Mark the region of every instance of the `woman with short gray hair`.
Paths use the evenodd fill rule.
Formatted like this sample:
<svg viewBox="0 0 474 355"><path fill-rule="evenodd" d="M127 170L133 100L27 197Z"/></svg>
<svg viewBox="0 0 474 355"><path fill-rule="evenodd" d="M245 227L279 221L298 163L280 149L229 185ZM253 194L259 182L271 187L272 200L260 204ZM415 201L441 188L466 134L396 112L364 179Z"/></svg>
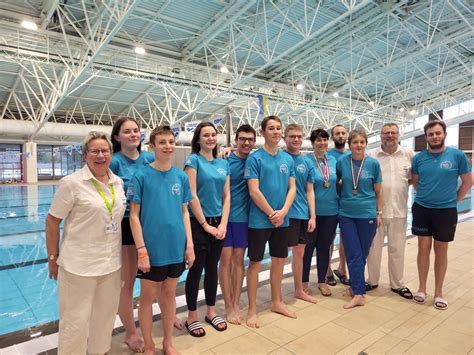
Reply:
<svg viewBox="0 0 474 355"><path fill-rule="evenodd" d="M112 332L118 307L121 283L120 279L121 259L121 222L125 209L126 200L122 180L111 172L109 168L112 155L112 145L107 135L103 132L91 131L84 140L82 148L83 156L86 163L83 168L62 179L53 199L46 221L46 237L49 277L58 280L59 327L58 354L106 353L110 349ZM60 222L65 221L61 244L59 249L60 231Z"/></svg>

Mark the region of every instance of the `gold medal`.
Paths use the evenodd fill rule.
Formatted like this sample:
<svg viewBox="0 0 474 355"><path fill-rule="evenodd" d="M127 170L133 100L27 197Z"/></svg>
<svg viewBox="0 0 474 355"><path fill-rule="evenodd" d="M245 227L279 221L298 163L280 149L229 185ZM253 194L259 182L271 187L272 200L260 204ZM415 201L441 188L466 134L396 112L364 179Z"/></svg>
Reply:
<svg viewBox="0 0 474 355"><path fill-rule="evenodd" d="M323 187L327 189L328 188L330 187L330 182L326 180L323 182Z"/></svg>
<svg viewBox="0 0 474 355"><path fill-rule="evenodd" d="M357 195L358 194L358 190L357 189L353 189L352 192L353 195Z"/></svg>

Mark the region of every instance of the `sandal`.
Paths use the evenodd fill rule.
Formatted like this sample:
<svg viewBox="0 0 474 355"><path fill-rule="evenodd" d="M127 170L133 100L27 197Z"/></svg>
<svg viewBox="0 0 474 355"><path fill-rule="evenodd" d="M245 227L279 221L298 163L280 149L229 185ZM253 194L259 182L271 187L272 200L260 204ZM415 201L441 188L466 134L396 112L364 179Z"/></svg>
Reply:
<svg viewBox="0 0 474 355"><path fill-rule="evenodd" d="M349 285L350 284L349 280L346 275L341 274L336 268L333 272L339 279L341 283L345 285Z"/></svg>
<svg viewBox="0 0 474 355"><path fill-rule="evenodd" d="M378 284L376 285L372 285L366 282L365 285L366 292L371 291L377 288L378 288Z"/></svg>
<svg viewBox="0 0 474 355"><path fill-rule="evenodd" d="M413 295L411 291L406 287L400 287L402 288L394 289L396 288L391 288L392 292L396 293L402 297L409 300L413 299Z"/></svg>
<svg viewBox="0 0 474 355"><path fill-rule="evenodd" d="M194 337L202 337L206 335L206 333L204 329L201 325L199 321L191 322L193 323L189 324L187 323L189 322L185 321L184 325L189 334ZM197 332L195 331L200 331L198 330L202 330L202 332Z"/></svg>
<svg viewBox="0 0 474 355"><path fill-rule="evenodd" d="M441 297L435 297L433 305L436 309L440 310L444 310L448 309L448 301L445 299Z"/></svg>
<svg viewBox="0 0 474 355"><path fill-rule="evenodd" d="M211 325L216 330L220 332L225 331L227 328L227 324L225 320L221 317L216 315L212 320L207 317L206 315L205 320L205 321ZM222 324L225 324L225 327L221 328L218 326Z"/></svg>
<svg viewBox="0 0 474 355"><path fill-rule="evenodd" d="M319 292L320 290L321 295L327 297L332 295L332 293L328 286L324 286L322 287L318 286Z"/></svg>
<svg viewBox="0 0 474 355"><path fill-rule="evenodd" d="M336 286L337 284L337 282L333 275L329 276L326 276L326 284L328 284L330 286Z"/></svg>
<svg viewBox="0 0 474 355"><path fill-rule="evenodd" d="M418 303L419 304L425 304L426 299L427 295L426 293L421 291L418 291L413 294L413 298L414 302Z"/></svg>

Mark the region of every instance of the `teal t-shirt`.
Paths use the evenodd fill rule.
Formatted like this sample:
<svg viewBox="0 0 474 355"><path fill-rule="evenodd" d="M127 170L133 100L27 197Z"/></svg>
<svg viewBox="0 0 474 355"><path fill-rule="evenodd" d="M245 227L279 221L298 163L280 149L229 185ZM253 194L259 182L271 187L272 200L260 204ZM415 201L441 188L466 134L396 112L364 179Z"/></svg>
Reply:
<svg viewBox="0 0 474 355"><path fill-rule="evenodd" d="M342 157L337 163L337 173L338 179L342 179L342 188L340 200L340 206L339 215L343 217L358 218L374 218L377 216L376 203L376 197L374 189L374 184L381 183L382 179L381 171L379 162L373 158L366 156L360 175L357 188L358 193L353 195L353 183L351 169L352 152ZM354 170L355 177L363 160L353 160Z"/></svg>
<svg viewBox="0 0 474 355"><path fill-rule="evenodd" d="M328 189L323 186L324 179L316 163L315 156L311 153L304 156L313 168L313 186L315 194L316 204L316 216L333 216L339 214L339 198L337 190L336 158L330 155L326 155L329 168L329 181L330 185ZM325 159L318 159L321 169L325 172L326 161Z"/></svg>
<svg viewBox="0 0 474 355"><path fill-rule="evenodd" d="M186 237L182 211L182 205L192 199L190 188L187 176L184 172L174 167L167 171L159 171L149 165L138 170L133 177L127 193L130 201L140 204L140 219L144 241L152 266L161 266L179 263L183 262L186 248Z"/></svg>
<svg viewBox="0 0 474 355"><path fill-rule="evenodd" d="M229 175L229 165L226 160L219 158L214 158L213 160L209 161L200 154L192 154L185 160L184 167L189 167L196 170L196 183L197 195L199 199L204 217L217 217L222 215L223 194L227 176ZM192 216L192 212L190 208L190 212Z"/></svg>
<svg viewBox="0 0 474 355"><path fill-rule="evenodd" d="M312 167L302 154L294 155L288 152L285 152L294 160L295 172L296 194L295 199L289 211L288 216L293 219L308 220L309 218L309 212L306 188L308 182L312 183L313 179L312 173L313 175Z"/></svg>
<svg viewBox="0 0 474 355"><path fill-rule="evenodd" d="M244 175L245 179L259 179L259 188L267 201L274 210L279 210L283 208L286 198L288 190L290 177L294 177L295 175L293 159L286 153L279 150L275 156L268 153L262 148L249 156L247 160ZM266 214L258 208L256 204L251 199L250 203L249 224L249 228L260 229L274 228ZM288 227L289 223L289 218L287 213L282 227Z"/></svg>
<svg viewBox="0 0 474 355"><path fill-rule="evenodd" d="M229 164L230 174L231 209L230 209L229 222L238 223L248 223L249 205L249 195L247 182L244 178L245 165L247 159L238 157L235 153L232 153L227 160Z"/></svg>
<svg viewBox="0 0 474 355"><path fill-rule="evenodd" d="M413 157L412 164L412 175L418 175L418 186L415 199L415 202L427 208L451 208L457 206L456 200L458 187L457 184L459 176L471 172L471 168L466 154L457 148L447 147L442 153L431 153L427 150L420 152Z"/></svg>
<svg viewBox="0 0 474 355"><path fill-rule="evenodd" d="M326 154L335 158L337 162L342 156L343 156L350 153L351 152L340 152L334 149L334 148L329 150L328 150Z"/></svg>
<svg viewBox="0 0 474 355"><path fill-rule="evenodd" d="M124 185L124 191L127 192L130 182L136 171L144 166L148 165L154 161L155 157L153 153L142 151L137 159L133 160L124 155L123 155L121 151L114 153L110 164L110 168L112 172L122 178ZM127 205L124 217L129 217L129 213L130 209L128 202Z"/></svg>

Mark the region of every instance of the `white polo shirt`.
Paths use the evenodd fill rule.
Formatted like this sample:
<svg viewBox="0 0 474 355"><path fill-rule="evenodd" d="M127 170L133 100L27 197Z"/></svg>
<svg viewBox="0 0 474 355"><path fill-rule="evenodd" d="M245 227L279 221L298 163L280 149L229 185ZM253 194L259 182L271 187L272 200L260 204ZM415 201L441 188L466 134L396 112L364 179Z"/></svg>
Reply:
<svg viewBox="0 0 474 355"><path fill-rule="evenodd" d="M59 187L54 196L49 212L53 216L64 220L64 227L61 242L58 264L68 272L81 276L98 276L108 274L117 270L121 267L121 221L125 212L126 200L123 188L123 181L109 170L110 179L108 184L101 183L95 178L86 164L83 168L68 176L61 179ZM113 233L106 233L106 226L112 222L106 205L93 183L92 179L96 180L108 201L112 203L112 195L109 184L113 183L115 194L115 201L112 211L112 221L117 224L118 229Z"/></svg>
<svg viewBox="0 0 474 355"><path fill-rule="evenodd" d="M392 154L388 154L383 151L381 147L369 151L368 155L378 160L380 164L383 178L382 188L383 206L383 218L407 218L407 210L408 190L409 186L408 181L411 177L411 162L414 154L413 151L398 146L396 151Z"/></svg>

